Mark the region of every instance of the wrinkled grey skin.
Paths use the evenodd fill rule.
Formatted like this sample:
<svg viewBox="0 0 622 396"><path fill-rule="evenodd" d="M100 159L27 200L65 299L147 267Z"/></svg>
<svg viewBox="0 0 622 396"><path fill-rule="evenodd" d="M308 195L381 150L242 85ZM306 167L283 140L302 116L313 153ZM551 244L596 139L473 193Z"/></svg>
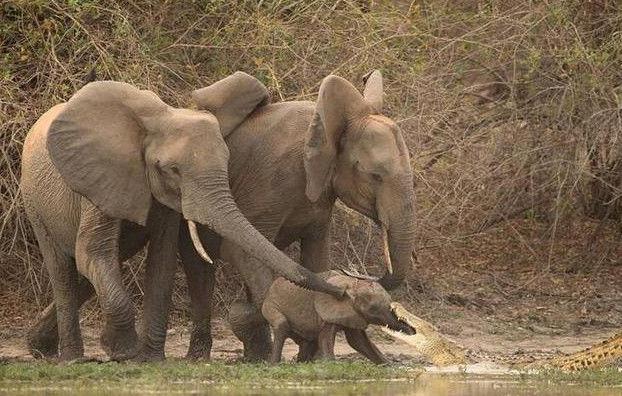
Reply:
<svg viewBox="0 0 622 396"><path fill-rule="evenodd" d="M241 211L261 233L280 249L284 249L294 242L300 241L302 265L316 273L329 269L328 229L336 199L388 228L390 253L393 265L393 275L384 276L383 285L388 289L396 287L411 268L411 256L414 246L413 180L408 151L398 127L393 121L382 115L382 76L376 71L369 76L362 96L348 81L332 75L323 80L317 102L300 101L277 103L259 107L237 127L231 128L225 139L230 151L229 172L231 190ZM273 273L231 242L223 239L206 228L199 226L201 238L211 257L226 260L240 272L247 286L248 301L238 301L232 305L229 320L235 334L243 341L245 358L252 361L268 359L271 351L270 330L260 311L265 294L274 279ZM214 269L203 264L186 236L180 235L179 252L188 280L194 326L187 356L193 358L209 358L211 345L210 312L214 282ZM50 305L33 330L30 345L51 345L56 339L54 307ZM213 112L217 105L212 99L211 86L193 92L193 96L199 107ZM81 297L88 298L89 290L85 288Z"/></svg>
<svg viewBox="0 0 622 396"><path fill-rule="evenodd" d="M329 269L329 228L332 211L337 198L350 207L365 215L387 229L393 274L385 274L379 282L388 290L399 285L411 268L415 236L413 179L408 150L397 125L390 119L382 115L382 76L376 71L368 77L363 96L348 81L336 76L328 76L322 82L317 102L287 102L271 104L258 108L225 139L231 152L229 170L231 189L241 210L258 230L279 248L284 249L294 242L300 241L302 265L316 273ZM209 252L231 263L241 272L248 289L248 301L237 301L231 308L229 320L234 332L244 343L245 357L250 360L266 360L271 350L268 327L259 312L265 295L274 278L269 270L253 271L257 266L254 259L226 241L221 242L205 232L201 237L219 249ZM210 274L201 267L193 267L204 271L188 277L194 312L211 302L211 295L201 285L210 282ZM200 108L211 109L211 103L202 97L207 93L199 89L193 95Z"/></svg>
<svg viewBox="0 0 622 396"><path fill-rule="evenodd" d="M338 299L300 288L280 277L275 280L268 291L262 306L262 313L272 329L274 336L274 343L270 359L270 363L278 363L281 359L284 341L291 337L299 346L298 361L303 362L315 358L334 359L334 344L336 331L344 330L347 341L353 348L373 362L379 364L389 362L386 358L369 339L365 331L369 324L376 324L409 334L415 334L416 330L398 319L391 309L391 297L377 282L359 279L332 271L320 273L330 284L345 287L347 298Z"/></svg>
<svg viewBox="0 0 622 396"><path fill-rule="evenodd" d="M78 310L82 302L95 290L105 318L105 323L101 338L102 346L112 359L163 359L167 318L180 234L183 241L188 241L184 218L209 228L241 247L257 260L301 285L339 295L344 293L289 259L261 235L240 212L231 195L227 169L230 154L222 136L234 127L259 104L265 101L267 92L257 80L243 73L237 73L213 86L211 99L218 103L212 113L172 108L150 91L142 91L128 84L109 81L91 83L80 90L66 103L55 106L40 118L30 131L24 143L21 187L28 216L32 224L51 280L57 309L50 307L31 333L30 348L66 360L80 359L83 355ZM148 241L143 322L139 340L135 330L133 306L122 283L119 262L131 256ZM57 327L51 324L57 315ZM196 264L203 271L205 263Z"/></svg>

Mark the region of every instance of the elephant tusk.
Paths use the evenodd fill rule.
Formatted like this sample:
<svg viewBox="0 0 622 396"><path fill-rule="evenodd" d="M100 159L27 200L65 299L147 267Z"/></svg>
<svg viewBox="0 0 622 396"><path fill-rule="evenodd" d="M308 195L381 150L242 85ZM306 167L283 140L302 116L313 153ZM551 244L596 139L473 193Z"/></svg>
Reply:
<svg viewBox="0 0 622 396"><path fill-rule="evenodd" d="M210 258L202 244L198 234L196 225L192 220L187 220L188 227L193 244L195 249L201 258L208 263L213 264L212 258Z"/></svg>
<svg viewBox="0 0 622 396"><path fill-rule="evenodd" d="M393 269L389 250L388 239L388 235L386 227L382 225L383 249L384 257L386 265L387 265L387 270L389 274L393 274Z"/></svg>

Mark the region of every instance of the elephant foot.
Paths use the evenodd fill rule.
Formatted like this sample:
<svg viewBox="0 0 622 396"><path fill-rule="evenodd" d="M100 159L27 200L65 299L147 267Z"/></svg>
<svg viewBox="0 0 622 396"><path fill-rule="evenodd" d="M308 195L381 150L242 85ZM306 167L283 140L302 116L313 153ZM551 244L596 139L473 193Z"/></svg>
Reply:
<svg viewBox="0 0 622 396"><path fill-rule="evenodd" d="M316 354L318 350L318 346L316 341L305 341L298 344L299 345L299 349L298 353L296 357L296 361L300 363L310 362L313 361Z"/></svg>
<svg viewBox="0 0 622 396"><path fill-rule="evenodd" d="M268 361L271 355L272 345L271 334L268 324L255 306L245 302L235 302L232 306L229 315L229 322L235 335L243 342L244 348L244 360L250 362L257 362Z"/></svg>
<svg viewBox="0 0 622 396"><path fill-rule="evenodd" d="M61 364L68 365L80 364L91 363L104 363L105 361L100 359L94 358L90 358L82 356L82 357L77 358L69 360L64 360Z"/></svg>
<svg viewBox="0 0 622 396"><path fill-rule="evenodd" d="M101 334L100 341L102 348L113 361L122 361L134 358L138 352L138 337L134 328L132 327L128 329L115 329L107 325Z"/></svg>
<svg viewBox="0 0 622 396"><path fill-rule="evenodd" d="M72 361L78 359L82 359L84 354L84 349L81 336L79 332L68 337L64 342L60 340L56 326L46 326L39 323L30 330L27 339L27 343L29 351L34 358L39 359L46 359L57 360L63 362Z"/></svg>
<svg viewBox="0 0 622 396"><path fill-rule="evenodd" d="M186 355L186 358L192 360L210 360L211 351L212 345L212 339L211 334L209 329L198 328L194 327L192 332L190 340L189 348Z"/></svg>
<svg viewBox="0 0 622 396"><path fill-rule="evenodd" d="M79 361L84 359L84 353L83 346L82 345L78 346L60 346L60 352L58 356L58 362L66 362Z"/></svg>
<svg viewBox="0 0 622 396"><path fill-rule="evenodd" d="M29 333L27 337L27 344L29 352L34 358L39 359L54 358L58 356L58 342L59 344L58 333L55 327L49 329L38 326L34 326Z"/></svg>
<svg viewBox="0 0 622 396"><path fill-rule="evenodd" d="M244 347L244 360L248 362L261 362L266 361L271 357L272 343L270 331L268 326L264 326L255 328L252 335L246 339L242 340Z"/></svg>
<svg viewBox="0 0 622 396"><path fill-rule="evenodd" d="M165 357L164 351L157 351L146 348L141 348L141 350L134 356L130 359L134 362L144 363L151 362L164 361Z"/></svg>

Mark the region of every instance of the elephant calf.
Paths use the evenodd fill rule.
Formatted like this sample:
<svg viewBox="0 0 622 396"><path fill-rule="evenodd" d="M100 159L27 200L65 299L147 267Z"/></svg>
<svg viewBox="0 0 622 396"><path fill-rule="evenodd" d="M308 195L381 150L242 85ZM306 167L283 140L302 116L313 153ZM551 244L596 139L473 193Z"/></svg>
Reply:
<svg viewBox="0 0 622 396"><path fill-rule="evenodd" d="M375 363L381 364L388 361L367 336L365 330L369 324L385 325L392 329L409 334L415 334L416 330L398 319L391 309L391 297L378 282L365 278L343 274L335 271L328 271L318 274L329 283L345 288L347 298L339 299L327 295L304 289L280 277L273 282L267 293L262 306L262 313L272 328L274 335L274 342L270 362L275 363L280 362L285 338L291 338L299 345L298 361L303 362L315 358L334 359L334 344L337 331L344 330L347 341L354 349Z"/></svg>

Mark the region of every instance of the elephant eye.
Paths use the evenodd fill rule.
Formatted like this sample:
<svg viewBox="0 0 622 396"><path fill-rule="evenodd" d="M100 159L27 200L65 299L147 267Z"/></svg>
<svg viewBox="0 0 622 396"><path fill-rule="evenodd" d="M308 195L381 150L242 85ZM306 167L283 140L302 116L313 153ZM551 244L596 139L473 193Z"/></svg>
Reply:
<svg viewBox="0 0 622 396"><path fill-rule="evenodd" d="M170 164L170 171L177 175L179 175L180 174L178 166L176 164L172 164L171 166Z"/></svg>
<svg viewBox="0 0 622 396"><path fill-rule="evenodd" d="M161 159L157 159L155 163L156 168L160 174L171 174L179 175L180 173L177 164L168 162L169 161L162 161Z"/></svg>
<svg viewBox="0 0 622 396"><path fill-rule="evenodd" d="M382 176L380 174L376 173L371 173L371 177L377 182L382 182L383 180Z"/></svg>

